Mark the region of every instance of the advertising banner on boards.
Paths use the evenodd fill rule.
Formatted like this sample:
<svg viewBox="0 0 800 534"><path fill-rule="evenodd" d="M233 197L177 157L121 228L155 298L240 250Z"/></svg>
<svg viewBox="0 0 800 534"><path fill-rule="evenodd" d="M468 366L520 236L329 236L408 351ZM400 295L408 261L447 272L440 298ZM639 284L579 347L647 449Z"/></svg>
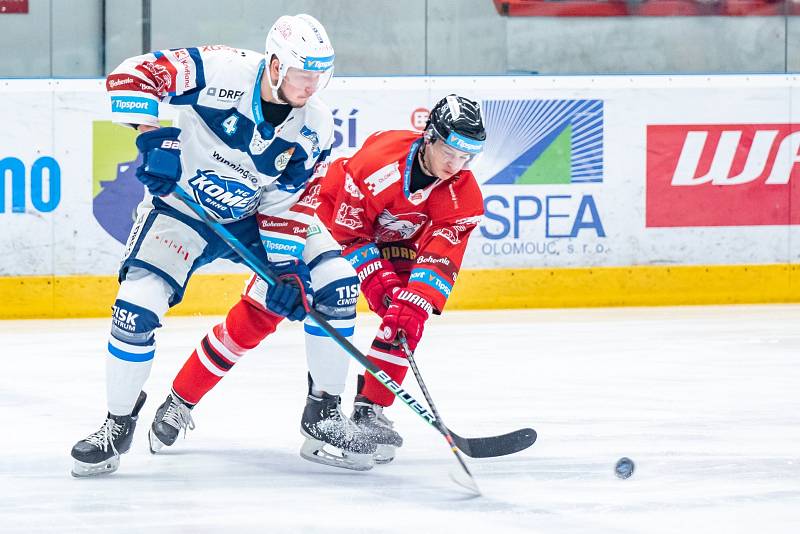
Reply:
<svg viewBox="0 0 800 534"><path fill-rule="evenodd" d="M349 156L376 130L399 129L422 131L431 105L451 92L481 101L488 136L485 151L471 165L484 194L485 217L470 239L464 268L551 268L608 266L790 263L797 260L797 202L792 202L800 136L792 105L797 93L794 79L784 76L710 77L609 77L336 78L321 96L332 109L335 124L334 157ZM0 113L6 126L0 132L0 276L91 274L112 275L116 272L135 209L145 192L133 173L140 162L132 130L110 123L110 105L102 80L9 80L0 87ZM238 266L219 262L205 272L241 272ZM175 110L163 104L159 115L166 125L175 118Z"/></svg>

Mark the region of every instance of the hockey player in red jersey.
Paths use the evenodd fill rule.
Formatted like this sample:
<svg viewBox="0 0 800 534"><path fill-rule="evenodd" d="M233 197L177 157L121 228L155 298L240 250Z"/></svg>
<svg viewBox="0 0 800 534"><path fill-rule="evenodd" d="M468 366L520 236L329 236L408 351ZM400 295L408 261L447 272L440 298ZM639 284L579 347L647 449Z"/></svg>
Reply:
<svg viewBox="0 0 800 534"><path fill-rule="evenodd" d="M414 132L388 131L374 134L352 158L332 161L321 184L317 214L344 248L343 252L357 271L369 308L384 319L366 356L401 384L409 367L404 352L397 342L397 332L404 331L410 350L416 350L429 315L442 313L456 280L469 236L478 223L483 212L482 194L467 164L482 149L485 133L479 106L466 98L450 95L434 106L422 136ZM359 426L372 432L378 439L376 462L389 462L402 441L382 412L383 408L392 404L395 396L369 374L360 376L352 418Z"/></svg>
<svg viewBox="0 0 800 534"><path fill-rule="evenodd" d="M482 194L467 164L481 151L486 136L478 103L456 95L450 95L435 104L423 133L408 131L385 131L372 134L352 157L319 164L299 204L312 207L358 273L362 291L370 308L383 319L367 357L401 384L409 367L403 350L396 341L402 330L412 351L417 347L430 314L441 314L456 280L469 236L483 213ZM173 382L173 393L195 405L221 378L242 354L275 330L275 325L282 319L264 309L259 296L265 289L266 283L254 275L241 300L213 331L228 331L228 338L199 344ZM394 395L370 375L360 376L352 420L363 430L369 432L378 444L374 462L383 463L391 461L402 440L382 411L394 401ZM345 467L309 445L300 452L308 460ZM221 356L232 355L222 359L225 364L213 373L198 362ZM309 397L326 395L324 388L310 380ZM348 368L332 363L331 372L338 372L343 382ZM236 331L247 331L247 340L229 337ZM239 324L238 330L222 327ZM306 333L317 328L306 324ZM310 441L309 435L301 422L301 429ZM330 359L342 358L339 352Z"/></svg>

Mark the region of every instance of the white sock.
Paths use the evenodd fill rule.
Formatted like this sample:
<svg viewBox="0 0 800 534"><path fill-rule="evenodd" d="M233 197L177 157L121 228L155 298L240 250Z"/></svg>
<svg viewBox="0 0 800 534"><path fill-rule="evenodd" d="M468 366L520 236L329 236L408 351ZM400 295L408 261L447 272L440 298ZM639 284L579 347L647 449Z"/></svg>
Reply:
<svg viewBox="0 0 800 534"><path fill-rule="evenodd" d="M306 351L308 368L313 382L312 392L324 391L331 395L340 395L344 392L350 360L350 356L331 338L320 331L318 327L309 322L305 325ZM354 320L331 320L332 325L341 331L351 331ZM346 338L351 341L352 336Z"/></svg>

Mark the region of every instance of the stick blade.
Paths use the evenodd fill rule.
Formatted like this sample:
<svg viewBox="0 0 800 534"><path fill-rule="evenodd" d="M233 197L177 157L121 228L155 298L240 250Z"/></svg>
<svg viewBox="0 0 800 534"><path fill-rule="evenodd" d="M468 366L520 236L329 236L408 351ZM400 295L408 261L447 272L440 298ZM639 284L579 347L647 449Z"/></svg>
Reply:
<svg viewBox="0 0 800 534"><path fill-rule="evenodd" d="M503 456L519 452L528 448L534 444L537 438L537 434L535 430L531 428L525 428L516 431L501 435L488 437L476 438L464 438L456 434L450 430L452 436L455 444L463 453L472 458L485 458Z"/></svg>
<svg viewBox="0 0 800 534"><path fill-rule="evenodd" d="M450 479L455 483L469 492L472 497L480 497L482 494L473 477L462 469L453 467L449 472Z"/></svg>

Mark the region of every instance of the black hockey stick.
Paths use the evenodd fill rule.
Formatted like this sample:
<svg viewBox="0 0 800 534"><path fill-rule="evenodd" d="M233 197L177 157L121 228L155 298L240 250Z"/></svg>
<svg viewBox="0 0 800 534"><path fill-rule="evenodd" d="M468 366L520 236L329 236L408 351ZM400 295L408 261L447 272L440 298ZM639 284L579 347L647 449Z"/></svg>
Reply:
<svg viewBox="0 0 800 534"><path fill-rule="evenodd" d="M472 475L458 451L454 438L441 417L432 399L422 378L413 356L413 352L408 345L404 333L400 332L397 337L401 345L412 370L420 387L421 391L436 419L436 427L439 431L446 439L463 470L469 476L466 479L459 474L451 473L451 476L456 483L480 495L480 491Z"/></svg>
<svg viewBox="0 0 800 534"><path fill-rule="evenodd" d="M473 458L482 458L502 456L512 454L528 448L533 445L537 438L537 432L531 428L524 428L503 435L478 438L463 438L445 426L432 400L420 373L412 352L408 346L404 336L400 336L399 340L408 360L413 373L428 404L438 421L451 436L455 446L467 455Z"/></svg>
<svg viewBox="0 0 800 534"><path fill-rule="evenodd" d="M315 310L311 307L308 311L308 316L330 337L344 350L359 363L390 391L433 427L447 437L440 424L432 413L416 400L385 372L372 362L344 337ZM248 249L229 231L221 224L210 219L204 209L190 196L178 186L173 195L180 200L188 207L221 239L259 276L272 286L283 283L278 278L255 254ZM471 479L472 477L463 461L459 457L459 462ZM453 443L449 438L447 443Z"/></svg>
<svg viewBox="0 0 800 534"><path fill-rule="evenodd" d="M501 456L515 453L530 447L538 437L532 428L525 428L503 435L473 438L465 438L450 430L454 444L466 455L473 458L481 458ZM310 315L323 331L332 338L349 354L386 387L436 429L436 418L421 405L387 374L369 360L345 338L338 333L325 319L312 309ZM270 284L280 283L265 265L221 224L210 219L203 208L183 190L179 188L173 194L183 202L244 260L245 264Z"/></svg>

